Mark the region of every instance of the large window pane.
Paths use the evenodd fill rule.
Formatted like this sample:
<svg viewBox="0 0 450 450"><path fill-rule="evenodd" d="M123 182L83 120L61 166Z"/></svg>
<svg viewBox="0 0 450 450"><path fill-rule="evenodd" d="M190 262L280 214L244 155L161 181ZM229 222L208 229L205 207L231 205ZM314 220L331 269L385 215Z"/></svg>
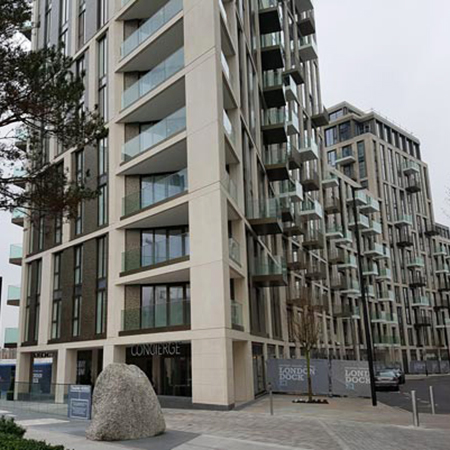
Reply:
<svg viewBox="0 0 450 450"><path fill-rule="evenodd" d="M165 286L156 286L155 289L155 327L163 327L167 326L167 290Z"/></svg>

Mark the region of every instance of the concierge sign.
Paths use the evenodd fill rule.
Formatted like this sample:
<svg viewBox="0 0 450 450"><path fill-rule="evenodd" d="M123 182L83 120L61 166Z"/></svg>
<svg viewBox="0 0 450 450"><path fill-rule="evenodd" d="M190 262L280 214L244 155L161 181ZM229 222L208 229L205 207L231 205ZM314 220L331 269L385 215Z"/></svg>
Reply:
<svg viewBox="0 0 450 450"><path fill-rule="evenodd" d="M368 363L364 361L355 361L333 360L331 366L331 373L332 391L333 395L353 397L370 397L371 393L370 386L370 377Z"/></svg>
<svg viewBox="0 0 450 450"><path fill-rule="evenodd" d="M81 420L91 420L92 391L91 386L87 385L70 385L68 395L68 414L69 418Z"/></svg>
<svg viewBox="0 0 450 450"><path fill-rule="evenodd" d="M306 360L298 359L268 359L268 378L272 385L272 389L276 392L297 393L306 393L308 389L307 386L307 365ZM312 382L312 390L315 395L329 395L329 373L327 360L311 360L310 370Z"/></svg>
<svg viewBox="0 0 450 450"><path fill-rule="evenodd" d="M182 347L181 343L177 342L171 342L167 343L140 344L130 347L130 353L132 357L141 357L164 356L181 356L182 352Z"/></svg>

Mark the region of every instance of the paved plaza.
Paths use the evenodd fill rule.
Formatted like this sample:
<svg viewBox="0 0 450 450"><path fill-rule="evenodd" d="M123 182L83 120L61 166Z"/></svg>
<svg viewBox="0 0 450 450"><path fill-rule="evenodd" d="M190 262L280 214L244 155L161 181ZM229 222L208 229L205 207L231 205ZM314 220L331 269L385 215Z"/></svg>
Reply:
<svg viewBox="0 0 450 450"><path fill-rule="evenodd" d="M11 408L0 413L15 416L16 420L27 428L27 437L65 445L68 449L81 450L124 449L174 450L255 450L259 449L272 450L292 449L309 450L450 450L450 415L421 415L422 427L413 428L411 414L407 411L381 404L375 410L367 399L330 399L330 404L309 406L292 403L293 396L274 396L274 416L269 415L269 399L265 397L240 410L226 412L164 409L168 430L166 434L153 439L115 443L100 443L87 441L83 436L87 423Z"/></svg>

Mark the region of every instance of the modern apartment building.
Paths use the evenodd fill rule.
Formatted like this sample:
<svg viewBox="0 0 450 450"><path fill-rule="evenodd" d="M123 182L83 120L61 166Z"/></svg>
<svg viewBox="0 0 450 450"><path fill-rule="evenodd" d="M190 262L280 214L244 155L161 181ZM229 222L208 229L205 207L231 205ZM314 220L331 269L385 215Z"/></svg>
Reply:
<svg viewBox="0 0 450 450"><path fill-rule="evenodd" d="M435 223L427 165L422 161L420 143L416 137L376 112L365 113L347 103L342 103L330 109L330 124L325 129L326 162L339 174L340 179L364 189L355 191L358 207L357 217L360 224L362 251L373 338L377 359L383 361L402 361L405 367L410 367L410 360L449 360L448 330L449 324L449 228ZM332 217L334 223L343 224L340 217ZM354 320L356 329L361 326L359 320ZM344 337L351 339L351 333L344 333Z"/></svg>
<svg viewBox="0 0 450 450"><path fill-rule="evenodd" d="M298 298L313 298L325 332L318 352L325 355L334 341L334 325L329 306L322 196L321 127L329 121L322 105L312 0L134 0L96 1L42 0L34 2L33 48L62 43L64 52L76 61L74 69L84 76L86 90L82 107L97 109L106 121L109 135L94 147L75 152L50 141L47 161L69 170L74 180L100 190L99 199L80 205L78 217L70 222L44 216L32 224L24 219L24 250L10 261L23 266L17 382L24 387L29 380L33 358L44 354L53 358L53 382L61 386L70 383L94 383L100 370L111 362L136 363L147 373L159 395L186 399L194 404L227 409L265 390L265 362L268 357L300 356L300 349L288 340L293 301L287 301L287 284L297 288Z"/></svg>

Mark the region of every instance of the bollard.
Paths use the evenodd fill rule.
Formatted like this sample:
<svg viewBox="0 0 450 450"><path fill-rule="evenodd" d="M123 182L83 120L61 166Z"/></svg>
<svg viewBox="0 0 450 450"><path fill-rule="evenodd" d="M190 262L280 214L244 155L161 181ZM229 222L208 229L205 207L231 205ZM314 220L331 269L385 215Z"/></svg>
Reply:
<svg viewBox="0 0 450 450"><path fill-rule="evenodd" d="M420 426L419 419L419 415L417 406L416 391L414 390L412 391L411 392L412 405L413 417L413 422L415 427L419 427Z"/></svg>
<svg viewBox="0 0 450 450"><path fill-rule="evenodd" d="M273 405L273 396L272 387L271 383L268 384L269 390L269 397L270 411L270 415L272 415L274 414Z"/></svg>
<svg viewBox="0 0 450 450"><path fill-rule="evenodd" d="M430 400L432 416L436 414L435 407L434 396L433 387L431 386L430 385L429 390Z"/></svg>

